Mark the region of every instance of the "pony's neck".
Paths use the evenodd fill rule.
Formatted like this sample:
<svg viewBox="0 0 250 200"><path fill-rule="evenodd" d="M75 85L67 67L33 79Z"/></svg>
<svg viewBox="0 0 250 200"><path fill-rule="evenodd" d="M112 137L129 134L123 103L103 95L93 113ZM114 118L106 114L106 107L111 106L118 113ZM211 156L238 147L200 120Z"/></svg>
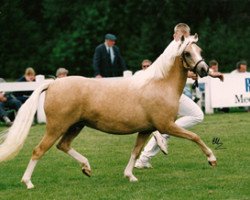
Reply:
<svg viewBox="0 0 250 200"><path fill-rule="evenodd" d="M178 88L178 92L181 94L186 81L187 76L187 72L184 68L182 64L182 62L180 58L180 55L184 48L186 44L181 44L181 43L174 40L173 40L164 51L145 72L143 75L137 78L138 79L140 78L137 83L138 86L143 85L149 81L153 79L155 80L159 80L164 82L169 80L173 81L172 86ZM178 81L178 84L174 82Z"/></svg>
<svg viewBox="0 0 250 200"><path fill-rule="evenodd" d="M178 54L179 47L180 43L174 40L173 40L164 51L155 61L151 66L150 69L151 67L153 72L154 71L153 75L154 77L163 78L167 76L175 60L175 58Z"/></svg>
<svg viewBox="0 0 250 200"><path fill-rule="evenodd" d="M168 74L168 76L166 79L166 84L170 84L172 87L172 88L176 90L178 95L180 96L183 92L183 90L187 80L187 74L188 70L185 68L184 68L181 56L177 56Z"/></svg>

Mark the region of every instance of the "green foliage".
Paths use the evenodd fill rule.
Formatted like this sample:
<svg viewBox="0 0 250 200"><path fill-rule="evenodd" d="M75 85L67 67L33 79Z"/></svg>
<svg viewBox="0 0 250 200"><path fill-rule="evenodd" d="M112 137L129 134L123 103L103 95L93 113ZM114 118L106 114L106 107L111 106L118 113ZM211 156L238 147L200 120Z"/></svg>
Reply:
<svg viewBox="0 0 250 200"><path fill-rule="evenodd" d="M248 10L250 2L246 0L237 1L231 0L213 0L207 1L187 0L162 0L156 1L134 0L123 0L118 2L114 0L90 1L80 1L43 0L31 1L17 0L13 1L6 1L0 4L0 25L1 29L0 40L0 75L5 78L17 78L22 75L26 67L33 66L38 73L45 74L54 74L58 67L65 67L69 69L71 74L77 74L87 76L93 76L92 59L95 47L104 40L104 36L108 31L118 36L117 42L129 68L134 71L139 70L141 61L146 58L153 60L157 58L172 39L173 27L180 22L187 22L191 27L193 33L198 32L207 60L218 59L222 72L228 72L234 69L236 62L241 59L249 60L248 50L250 43L249 30L249 14Z"/></svg>
<svg viewBox="0 0 250 200"><path fill-rule="evenodd" d="M30 158L33 148L38 144L42 137L45 130L45 125L37 125L32 127L22 150L14 159L0 164L0 199L6 200L33 199L43 199L68 200L87 199L96 200L100 199L143 200L166 199L176 200L186 199L184 200L225 199L249 199L250 175L247 170L249 169L250 161L249 153L250 149L249 143L250 137L249 133L250 125L249 113L231 113L227 114L222 114L206 115L204 121L191 129L191 130L199 135L203 140L214 152L218 160L218 166L212 169L208 164L206 158L202 153L197 145L187 140L171 137L169 144L169 155L166 156L160 153L152 159L153 169L145 170L134 170L134 175L140 180L136 183L131 183L123 177L123 171L129 159L131 150L135 142L136 134L124 136L118 135L109 135L86 127L74 141L72 145L75 149L88 158L93 172L92 176L89 178L83 175L77 162L53 146L38 163L33 173L32 180L36 188L29 192L20 181ZM217 145L212 143L214 137L220 138L220 140L223 144L220 149L216 150ZM1 131L6 127L0 127Z"/></svg>

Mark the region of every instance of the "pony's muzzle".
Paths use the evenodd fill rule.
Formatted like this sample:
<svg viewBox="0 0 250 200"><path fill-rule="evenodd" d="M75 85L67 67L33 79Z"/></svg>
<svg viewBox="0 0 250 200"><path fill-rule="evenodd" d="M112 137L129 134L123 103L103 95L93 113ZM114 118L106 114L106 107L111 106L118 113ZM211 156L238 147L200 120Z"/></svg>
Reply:
<svg viewBox="0 0 250 200"><path fill-rule="evenodd" d="M209 66L204 62L206 61L204 61L200 62L197 66L197 70L196 68L198 74L201 78L207 76L209 71Z"/></svg>

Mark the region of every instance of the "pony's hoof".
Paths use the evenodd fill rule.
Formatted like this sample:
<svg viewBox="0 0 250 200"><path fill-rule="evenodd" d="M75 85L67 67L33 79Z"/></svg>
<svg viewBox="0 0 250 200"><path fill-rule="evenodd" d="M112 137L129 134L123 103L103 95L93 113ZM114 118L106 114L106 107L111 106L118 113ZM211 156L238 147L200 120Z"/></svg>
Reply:
<svg viewBox="0 0 250 200"><path fill-rule="evenodd" d="M28 190L29 189L33 189L34 187L34 186L30 180L26 180L22 179L21 182L25 184Z"/></svg>
<svg viewBox="0 0 250 200"><path fill-rule="evenodd" d="M132 177L128 179L130 180L128 181L133 182L138 182L138 179L136 177Z"/></svg>
<svg viewBox="0 0 250 200"><path fill-rule="evenodd" d="M82 171L86 176L90 177L91 175L91 171L88 167L84 166L82 167Z"/></svg>
<svg viewBox="0 0 250 200"><path fill-rule="evenodd" d="M125 177L129 179L130 182L137 182L139 180L133 175L124 175Z"/></svg>
<svg viewBox="0 0 250 200"><path fill-rule="evenodd" d="M157 143L157 144L162 152L166 155L168 154L167 143L166 139L163 137L162 136L159 132L154 132L153 135Z"/></svg>
<svg viewBox="0 0 250 200"><path fill-rule="evenodd" d="M208 161L209 165L212 165L210 166L215 167L217 165L217 161L216 160L214 161Z"/></svg>

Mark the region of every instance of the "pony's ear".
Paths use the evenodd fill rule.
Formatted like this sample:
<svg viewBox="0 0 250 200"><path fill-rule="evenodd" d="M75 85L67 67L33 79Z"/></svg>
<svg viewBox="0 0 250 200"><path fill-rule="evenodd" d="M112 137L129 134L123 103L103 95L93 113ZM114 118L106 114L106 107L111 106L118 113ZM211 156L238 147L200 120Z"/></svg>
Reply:
<svg viewBox="0 0 250 200"><path fill-rule="evenodd" d="M197 39L198 41L198 34L196 33L195 32L194 39Z"/></svg>
<svg viewBox="0 0 250 200"><path fill-rule="evenodd" d="M181 42L184 42L185 38L183 34L181 37Z"/></svg>

